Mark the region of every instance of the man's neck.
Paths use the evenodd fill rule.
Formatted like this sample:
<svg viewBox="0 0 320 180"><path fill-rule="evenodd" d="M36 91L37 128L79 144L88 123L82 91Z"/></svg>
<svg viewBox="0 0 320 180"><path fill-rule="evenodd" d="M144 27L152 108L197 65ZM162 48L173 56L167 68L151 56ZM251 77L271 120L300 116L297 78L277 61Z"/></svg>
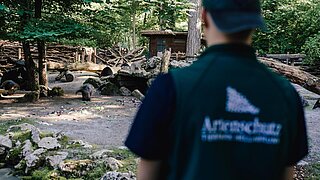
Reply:
<svg viewBox="0 0 320 180"><path fill-rule="evenodd" d="M231 40L229 39L221 33L213 32L205 32L206 39L208 47L215 45L221 44L225 44L236 43L250 45L252 44L252 37L251 37L244 41L238 40L240 41L235 40Z"/></svg>

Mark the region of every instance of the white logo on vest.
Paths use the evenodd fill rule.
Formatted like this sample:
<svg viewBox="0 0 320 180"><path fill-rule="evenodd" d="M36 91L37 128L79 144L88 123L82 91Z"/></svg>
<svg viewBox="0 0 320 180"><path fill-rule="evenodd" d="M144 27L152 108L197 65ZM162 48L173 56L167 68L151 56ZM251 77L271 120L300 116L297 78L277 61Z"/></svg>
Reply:
<svg viewBox="0 0 320 180"><path fill-rule="evenodd" d="M229 141L232 141L246 143L252 143L275 144L279 144L282 125L277 123L271 122L261 122L258 117L254 117L252 121L244 120L230 120L220 119L212 120L208 115L204 119L201 135L201 140L204 142ZM226 111L232 113L248 113L254 116L260 114L260 109L255 106L243 95L233 88L227 87L226 91L227 93Z"/></svg>

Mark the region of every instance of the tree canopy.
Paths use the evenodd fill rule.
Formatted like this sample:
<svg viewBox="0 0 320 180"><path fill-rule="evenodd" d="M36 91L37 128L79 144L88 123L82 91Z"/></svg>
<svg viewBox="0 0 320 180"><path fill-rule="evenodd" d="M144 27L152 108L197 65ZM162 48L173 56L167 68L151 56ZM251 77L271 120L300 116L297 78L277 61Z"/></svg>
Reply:
<svg viewBox="0 0 320 180"><path fill-rule="evenodd" d="M258 32L254 39L254 44L261 54L272 53L307 53L307 62L314 63L320 59L320 43L319 39L320 33L320 1L316 0L262 0L262 6L265 19L268 26L268 32Z"/></svg>
<svg viewBox="0 0 320 180"><path fill-rule="evenodd" d="M66 44L81 45L101 47L111 46L115 44L119 44L125 47L131 47L143 43L143 39L139 35L141 30L151 29L164 30L187 30L188 11L191 6L188 0L58 0L44 1L41 18L34 18L34 9L30 7L34 6L35 0L0 0L0 39L19 40L44 40L48 42L58 42ZM269 29L269 32L257 32L254 38L254 45L260 54L273 53L307 53L307 62L312 63L319 62L320 46L320 0L261 0L264 16ZM30 16L30 20L24 24L22 21L22 15Z"/></svg>

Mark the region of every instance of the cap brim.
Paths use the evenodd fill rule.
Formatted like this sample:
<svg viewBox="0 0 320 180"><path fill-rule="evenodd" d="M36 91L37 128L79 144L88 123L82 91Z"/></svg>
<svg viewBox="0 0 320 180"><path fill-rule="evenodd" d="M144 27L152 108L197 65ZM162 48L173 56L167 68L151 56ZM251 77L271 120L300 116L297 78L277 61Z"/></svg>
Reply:
<svg viewBox="0 0 320 180"><path fill-rule="evenodd" d="M260 13L256 12L216 12L212 11L214 12L210 12L215 24L221 32L228 33L233 33L238 32L249 29L254 29L258 28L262 30L263 31L267 31L267 28L263 18Z"/></svg>

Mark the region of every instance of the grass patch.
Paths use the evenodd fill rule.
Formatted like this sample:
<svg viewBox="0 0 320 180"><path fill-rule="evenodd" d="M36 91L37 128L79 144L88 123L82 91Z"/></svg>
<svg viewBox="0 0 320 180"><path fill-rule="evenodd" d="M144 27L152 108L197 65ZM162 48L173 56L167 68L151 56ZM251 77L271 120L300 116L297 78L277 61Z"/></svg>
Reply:
<svg viewBox="0 0 320 180"><path fill-rule="evenodd" d="M28 119L24 118L22 118L20 119L14 120L0 121L0 135L4 135L7 131L7 130L10 126L17 125L21 124L26 123L34 125L35 123L35 121L33 120Z"/></svg>
<svg viewBox="0 0 320 180"><path fill-rule="evenodd" d="M312 180L320 179L320 162L316 163L315 163L307 166L306 168L307 178L305 179Z"/></svg>
<svg viewBox="0 0 320 180"><path fill-rule="evenodd" d="M123 165L124 166L119 169L119 172L126 172L130 171L134 173L136 173L137 169L137 165L136 160L138 157L130 151L126 149L112 149L113 152L107 155L121 161Z"/></svg>

